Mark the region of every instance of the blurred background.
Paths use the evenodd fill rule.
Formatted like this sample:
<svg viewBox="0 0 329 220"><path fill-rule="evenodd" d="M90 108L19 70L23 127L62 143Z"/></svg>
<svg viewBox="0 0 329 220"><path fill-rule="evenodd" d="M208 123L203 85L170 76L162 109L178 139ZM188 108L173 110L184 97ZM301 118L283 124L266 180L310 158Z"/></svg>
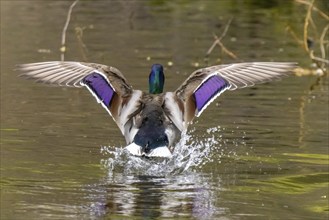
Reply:
<svg viewBox="0 0 329 220"><path fill-rule="evenodd" d="M69 9L73 1L39 1L31 0L17 1L1 0L1 219L160 219L164 218L209 219L328 219L328 75L326 71L328 60L323 54L328 53L328 1L241 0L145 1L79 1L73 9L66 34L65 61L84 61L111 65L121 70L134 88L148 91L148 74L153 63L162 63L165 68L166 80L165 91L175 90L193 70L207 66L244 61L279 61L298 62L300 66L294 75L280 81L222 94L191 127L184 144L195 150L188 159L171 161L163 164L137 160L117 153L119 148L126 146L123 137L107 113L86 90L49 87L19 78L14 70L17 64L61 59L62 33Z"/></svg>

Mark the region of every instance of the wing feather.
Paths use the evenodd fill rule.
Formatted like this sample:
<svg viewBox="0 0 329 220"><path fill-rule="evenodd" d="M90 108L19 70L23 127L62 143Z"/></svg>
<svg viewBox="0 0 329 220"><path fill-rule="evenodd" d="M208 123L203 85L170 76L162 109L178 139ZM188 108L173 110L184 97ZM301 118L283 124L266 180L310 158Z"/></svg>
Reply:
<svg viewBox="0 0 329 220"><path fill-rule="evenodd" d="M49 62L42 62L18 65L18 70L22 72L20 76L37 81L38 82L57 86L80 87L85 86L96 98L115 120L123 132L120 122L122 119L119 116L124 101L126 103L130 100L133 89L127 82L122 73L114 67L93 63L51 61Z"/></svg>
<svg viewBox="0 0 329 220"><path fill-rule="evenodd" d="M128 95L132 93L132 88L127 82L125 78L121 72L115 68L109 66L93 63L87 63L67 61L63 62L59 61L52 61L48 62L44 62L24 64L18 65L18 70L22 72L20 76L35 80L38 82L57 86L80 87L85 86L81 83L84 78L95 71L102 73L120 96L124 96Z"/></svg>
<svg viewBox="0 0 329 220"><path fill-rule="evenodd" d="M213 92L203 93L202 99L209 100L210 103L215 99L210 97L216 97L225 90L233 90L253 86L257 84L268 82L273 80L277 80L292 73L292 71L297 65L296 63L288 62L250 62L248 63L240 63L224 65L213 66L197 70L188 77L175 92L178 98L185 103L184 115L191 115L191 112L194 112L194 115L198 116L202 113L197 111L197 104L198 100L194 100L198 98L198 97L194 95L196 91L201 85L208 86L205 83L209 76L216 75L220 77L228 83L228 86L221 89L219 84L218 86L219 90L214 90L219 94L213 94ZM209 103L205 103L204 108L208 106ZM186 120L191 121L191 117ZM203 91L207 91L206 87Z"/></svg>

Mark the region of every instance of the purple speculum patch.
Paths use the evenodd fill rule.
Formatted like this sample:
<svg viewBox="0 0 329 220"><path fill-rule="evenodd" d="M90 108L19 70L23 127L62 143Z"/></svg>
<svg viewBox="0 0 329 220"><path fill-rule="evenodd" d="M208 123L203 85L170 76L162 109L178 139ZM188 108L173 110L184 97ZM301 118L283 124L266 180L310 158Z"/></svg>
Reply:
<svg viewBox="0 0 329 220"><path fill-rule="evenodd" d="M82 81L85 85L89 87L96 96L103 102L105 106L109 107L114 94L114 90L107 80L104 77L104 76L98 73L92 73L85 77Z"/></svg>
<svg viewBox="0 0 329 220"><path fill-rule="evenodd" d="M197 108L199 113L206 106L208 102L212 100L212 98L222 91L224 91L228 86L229 88L229 83L224 79L217 75L215 75L210 77L205 81L204 81L194 93L195 100L196 104L196 108Z"/></svg>

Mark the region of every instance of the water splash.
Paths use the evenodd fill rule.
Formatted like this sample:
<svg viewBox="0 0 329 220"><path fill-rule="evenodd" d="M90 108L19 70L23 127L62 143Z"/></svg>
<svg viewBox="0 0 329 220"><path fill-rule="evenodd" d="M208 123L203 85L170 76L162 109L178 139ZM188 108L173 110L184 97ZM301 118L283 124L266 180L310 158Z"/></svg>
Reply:
<svg viewBox="0 0 329 220"><path fill-rule="evenodd" d="M183 134L181 140L175 147L172 158L152 158L150 159L133 156L122 147L118 148L119 147L103 146L101 149L101 153L106 156L110 156L109 158L103 159L102 158L101 163L106 170L108 170L110 176L118 172L123 173L126 175L134 174L138 175L161 176L175 175L190 170L198 169L206 164L215 160L220 163L220 157L226 154L225 149L226 142L232 142L232 141L223 139L220 133L224 130L219 126L207 129L205 134L201 137L195 134L195 130L188 131L190 133ZM233 140L232 144L237 145L237 141ZM229 154L234 153L232 150Z"/></svg>

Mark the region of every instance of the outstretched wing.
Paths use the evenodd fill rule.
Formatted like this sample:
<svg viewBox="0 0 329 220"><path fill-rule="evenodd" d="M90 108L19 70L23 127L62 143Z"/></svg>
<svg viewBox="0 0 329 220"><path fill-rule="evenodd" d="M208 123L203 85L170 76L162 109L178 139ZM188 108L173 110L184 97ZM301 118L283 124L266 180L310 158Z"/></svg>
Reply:
<svg viewBox="0 0 329 220"><path fill-rule="evenodd" d="M34 63L18 65L18 69L23 73L20 76L35 80L38 82L59 86L80 87L87 87L88 89L96 98L115 120L118 124L119 111L122 111L122 103L129 100L134 92L132 88L127 82L122 73L118 70L116 68L104 65L92 63L52 61L50 62L46 62Z"/></svg>
<svg viewBox="0 0 329 220"><path fill-rule="evenodd" d="M226 90L234 90L240 88L248 87L280 78L289 74L296 67L296 63L276 62L253 62L249 63L240 63L234 64L213 66L197 70L189 76L186 80L175 92L177 96L184 104L184 120L189 123L195 116L199 116L211 102L223 92Z"/></svg>

